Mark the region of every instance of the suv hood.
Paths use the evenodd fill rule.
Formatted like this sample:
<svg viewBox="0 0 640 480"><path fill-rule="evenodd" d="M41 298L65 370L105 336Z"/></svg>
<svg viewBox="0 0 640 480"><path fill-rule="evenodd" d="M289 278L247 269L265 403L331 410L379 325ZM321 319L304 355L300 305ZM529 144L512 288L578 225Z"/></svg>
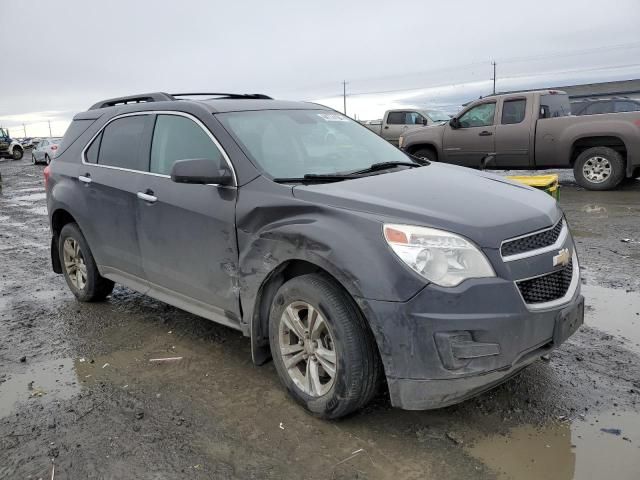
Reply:
<svg viewBox="0 0 640 480"><path fill-rule="evenodd" d="M344 209L361 211L380 216L381 222L414 224L442 229L462 235L484 248L498 248L503 240L548 227L554 224L562 214L556 202L551 196L529 187L512 182L498 176L467 168L434 162L427 166L333 183L310 185L298 185L293 188L293 195L303 200Z"/></svg>

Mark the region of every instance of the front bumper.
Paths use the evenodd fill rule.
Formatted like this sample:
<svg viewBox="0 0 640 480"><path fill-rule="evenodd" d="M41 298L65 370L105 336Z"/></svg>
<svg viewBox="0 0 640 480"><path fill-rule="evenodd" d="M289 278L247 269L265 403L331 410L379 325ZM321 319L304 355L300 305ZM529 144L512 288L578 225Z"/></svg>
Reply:
<svg viewBox="0 0 640 480"><path fill-rule="evenodd" d="M541 310L532 310L526 307L514 282L498 278L469 280L454 288L444 288L428 285L412 299L404 303L357 299L374 332L385 369L392 405L405 409L414 410L438 408L457 403L500 384L537 359L559 345L583 323L584 301L578 284L569 299L557 307Z"/></svg>

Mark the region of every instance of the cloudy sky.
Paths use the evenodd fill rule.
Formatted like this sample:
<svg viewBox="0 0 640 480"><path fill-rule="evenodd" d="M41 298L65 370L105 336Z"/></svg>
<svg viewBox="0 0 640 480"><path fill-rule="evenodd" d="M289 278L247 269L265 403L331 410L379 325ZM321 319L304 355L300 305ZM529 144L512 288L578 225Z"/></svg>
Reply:
<svg viewBox="0 0 640 480"><path fill-rule="evenodd" d="M379 117L386 108L398 105L438 105L451 112L462 102L491 92L491 61L496 60L498 90L623 79L640 78L640 0L618 0L608 3L578 0L524 2L509 0L458 0L454 2L401 1L293 0L219 2L190 0L172 1L0 0L3 23L0 40L4 52L0 74L0 124L10 127L14 136L21 136L23 122L30 136L48 135L48 120L55 135L62 135L72 115L102 98L151 91L206 91L263 92L280 98L321 101L342 110L342 80L347 80L348 113L365 119Z"/></svg>

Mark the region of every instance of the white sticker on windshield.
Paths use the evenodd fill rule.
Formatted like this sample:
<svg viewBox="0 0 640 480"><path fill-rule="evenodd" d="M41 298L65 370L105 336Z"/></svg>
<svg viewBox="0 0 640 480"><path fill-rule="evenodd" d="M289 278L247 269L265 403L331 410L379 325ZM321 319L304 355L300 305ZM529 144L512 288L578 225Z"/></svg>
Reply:
<svg viewBox="0 0 640 480"><path fill-rule="evenodd" d="M325 113L319 113L318 116L329 122L348 122L349 120L345 117L341 115L337 114Z"/></svg>

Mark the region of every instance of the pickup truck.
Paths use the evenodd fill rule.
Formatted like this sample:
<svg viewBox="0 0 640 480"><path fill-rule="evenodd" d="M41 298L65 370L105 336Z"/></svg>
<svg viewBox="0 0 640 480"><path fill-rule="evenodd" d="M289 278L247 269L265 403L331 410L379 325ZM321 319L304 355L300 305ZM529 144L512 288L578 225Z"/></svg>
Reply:
<svg viewBox="0 0 640 480"><path fill-rule="evenodd" d="M4 157L8 157L14 160L20 160L23 156L24 150L20 143L15 140L11 138L8 130L4 128L0 128L0 158Z"/></svg>
<svg viewBox="0 0 640 480"><path fill-rule="evenodd" d="M399 140L400 148L417 157L476 168L521 169L573 168L576 182L585 188L593 190L607 190L615 188L625 177L640 176L640 112L613 113L584 116L571 116L570 100L565 92L554 90L542 90L487 96L467 104L460 113L447 122L403 134Z"/></svg>
<svg viewBox="0 0 640 480"><path fill-rule="evenodd" d="M440 111L431 109L397 109L386 111L382 120L375 120L363 123L368 128L384 138L384 139L397 146L399 137L408 132L426 126L446 122L450 120L450 116Z"/></svg>

